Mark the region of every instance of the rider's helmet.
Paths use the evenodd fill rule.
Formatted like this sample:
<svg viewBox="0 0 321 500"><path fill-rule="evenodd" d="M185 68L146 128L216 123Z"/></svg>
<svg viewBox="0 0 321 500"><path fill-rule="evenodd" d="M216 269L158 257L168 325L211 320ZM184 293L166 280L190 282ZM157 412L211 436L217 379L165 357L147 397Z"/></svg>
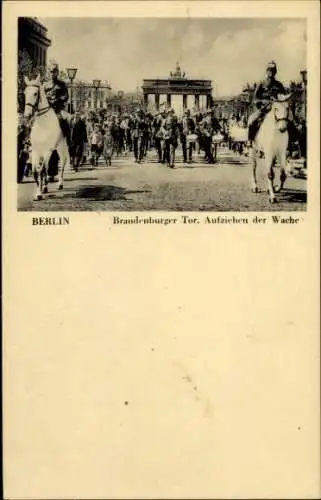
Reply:
<svg viewBox="0 0 321 500"><path fill-rule="evenodd" d="M59 74L57 73L59 73L59 68L58 63L57 63L53 61L49 64L48 70L49 69L50 74L55 73Z"/></svg>
<svg viewBox="0 0 321 500"><path fill-rule="evenodd" d="M267 65L267 70L272 70L274 73L275 75L277 72L277 66L275 62L274 61L270 61Z"/></svg>

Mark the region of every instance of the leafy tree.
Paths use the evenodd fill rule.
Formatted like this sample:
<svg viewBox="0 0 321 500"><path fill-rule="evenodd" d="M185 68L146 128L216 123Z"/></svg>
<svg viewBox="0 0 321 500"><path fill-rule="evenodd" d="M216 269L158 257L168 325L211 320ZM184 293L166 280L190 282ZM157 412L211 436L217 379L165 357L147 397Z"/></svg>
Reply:
<svg viewBox="0 0 321 500"><path fill-rule="evenodd" d="M24 99L25 79L26 75L29 79L35 79L39 73L42 81L46 78L46 67L40 66L35 65L32 59L27 51L24 49L19 51L18 56L18 111L19 113L23 112L24 108Z"/></svg>
<svg viewBox="0 0 321 500"><path fill-rule="evenodd" d="M24 105L24 96L25 80L24 82L25 76L31 79L33 68L33 62L31 58L26 50L20 50L18 54L18 111L23 113Z"/></svg>

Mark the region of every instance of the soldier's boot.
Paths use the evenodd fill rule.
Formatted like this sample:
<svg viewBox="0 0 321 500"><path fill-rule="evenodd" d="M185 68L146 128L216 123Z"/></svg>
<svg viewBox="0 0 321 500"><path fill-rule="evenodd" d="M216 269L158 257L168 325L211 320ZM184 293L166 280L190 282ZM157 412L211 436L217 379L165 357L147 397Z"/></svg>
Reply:
<svg viewBox="0 0 321 500"><path fill-rule="evenodd" d="M68 147L70 147L71 143L70 131L70 127L68 121L60 116L59 117L59 122L63 135L66 139Z"/></svg>
<svg viewBox="0 0 321 500"><path fill-rule="evenodd" d="M258 131L257 124L257 122L251 122L253 123L249 124L248 131L248 140L252 142L255 138Z"/></svg>

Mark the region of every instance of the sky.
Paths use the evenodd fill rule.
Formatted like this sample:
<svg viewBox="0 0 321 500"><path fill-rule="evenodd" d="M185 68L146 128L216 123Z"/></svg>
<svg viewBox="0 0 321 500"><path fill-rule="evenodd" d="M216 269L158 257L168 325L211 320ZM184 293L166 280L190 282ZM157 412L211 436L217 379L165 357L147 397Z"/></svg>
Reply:
<svg viewBox="0 0 321 500"><path fill-rule="evenodd" d="M245 83L257 81L264 77L266 63L272 60L276 61L278 68L278 77L283 83L300 78L300 70L306 69L306 24L304 19L263 19L173 18L169 19L151 18L39 18L48 29L48 36L53 42L48 51L48 60L55 59L63 70L69 66L78 68L77 78L90 81L95 78L109 82L114 90L135 91L137 86L141 86L143 78L168 77L178 60L187 77L212 79L215 96L226 96L241 92Z"/></svg>

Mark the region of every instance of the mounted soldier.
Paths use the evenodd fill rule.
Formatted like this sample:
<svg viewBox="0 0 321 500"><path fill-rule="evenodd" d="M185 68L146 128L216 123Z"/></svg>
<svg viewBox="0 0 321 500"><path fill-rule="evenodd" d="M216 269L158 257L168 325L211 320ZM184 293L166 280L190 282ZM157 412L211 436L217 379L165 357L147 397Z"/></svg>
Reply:
<svg viewBox="0 0 321 500"><path fill-rule="evenodd" d="M70 136L69 115L64 109L67 102L69 98L67 86L64 81L63 81L58 78L59 74L59 67L57 63L53 62L49 65L50 78L44 83L44 88L48 102L57 115L63 135L66 137L68 145L70 145Z"/></svg>
<svg viewBox="0 0 321 500"><path fill-rule="evenodd" d="M271 108L272 102L278 98L278 95L282 95L286 94L283 84L274 78L277 73L277 67L275 62L272 61L268 63L266 70L266 77L263 81L259 83L256 89L253 100L254 100L255 111L250 116L248 121L249 131L249 140L253 142L258 132L264 118Z"/></svg>

